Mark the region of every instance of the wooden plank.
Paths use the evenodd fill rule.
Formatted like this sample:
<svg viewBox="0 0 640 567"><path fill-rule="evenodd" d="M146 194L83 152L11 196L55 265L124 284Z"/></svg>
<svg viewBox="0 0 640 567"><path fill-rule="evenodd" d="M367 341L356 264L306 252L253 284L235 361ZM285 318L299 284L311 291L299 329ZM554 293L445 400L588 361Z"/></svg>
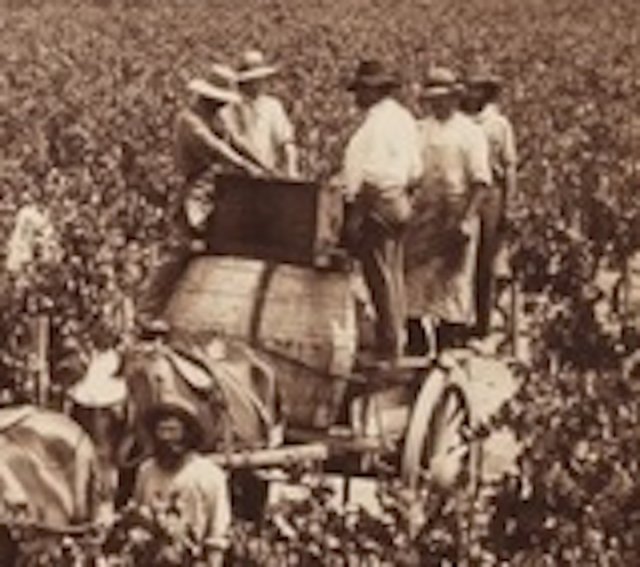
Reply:
<svg viewBox="0 0 640 567"><path fill-rule="evenodd" d="M329 458L329 449L324 443L312 443L274 448L242 451L225 454L212 454L208 456L213 462L225 468L264 468L287 465L301 462L324 461Z"/></svg>

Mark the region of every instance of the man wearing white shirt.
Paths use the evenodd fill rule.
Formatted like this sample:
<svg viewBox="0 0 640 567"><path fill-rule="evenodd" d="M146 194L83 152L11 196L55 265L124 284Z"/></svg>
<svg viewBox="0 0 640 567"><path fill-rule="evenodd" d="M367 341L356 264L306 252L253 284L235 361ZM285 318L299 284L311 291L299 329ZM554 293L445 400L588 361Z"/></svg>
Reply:
<svg viewBox="0 0 640 567"><path fill-rule="evenodd" d="M497 100L502 84L500 78L487 72L479 72L466 79L466 110L486 134L489 144L491 166L495 183L481 207L481 216L482 222L480 244L478 255L477 289L476 301L478 313L478 334L485 335L490 331L490 317L494 302L494 269L496 258L500 250L501 236L504 230L505 213L508 200L515 198L517 181L517 154L514 130L510 120L498 109Z"/></svg>
<svg viewBox="0 0 640 567"><path fill-rule="evenodd" d="M278 73L277 67L267 64L261 51L249 50L243 56L242 63L237 74L237 83L242 96L240 101L222 110L221 116L226 126L238 143L242 144L249 154L267 170L286 177L295 178L299 176L298 152L295 140L295 130L280 99L265 92L267 81Z"/></svg>
<svg viewBox="0 0 640 567"><path fill-rule="evenodd" d="M409 307L412 318L420 319L426 316L439 320L441 346L463 341L470 335L476 324L476 312L474 298L475 265L479 232L479 207L492 181L487 139L480 127L472 120L458 110L460 91L456 76L448 69L435 68L430 72L424 93L429 113L420 123L421 149L424 171L421 187L414 200L416 216L409 232L408 269Z"/></svg>
<svg viewBox="0 0 640 567"><path fill-rule="evenodd" d="M411 113L391 96L398 82L387 73L379 61L363 61L357 70L355 78L348 87L354 94L357 106L366 112L363 121L348 143L345 153L341 179L348 211L347 236L351 236L351 248L361 263L364 277L376 311L376 354L383 359L397 359L402 353L405 306L403 238L406 225L411 215L410 188L419 178L422 172L417 124Z"/></svg>

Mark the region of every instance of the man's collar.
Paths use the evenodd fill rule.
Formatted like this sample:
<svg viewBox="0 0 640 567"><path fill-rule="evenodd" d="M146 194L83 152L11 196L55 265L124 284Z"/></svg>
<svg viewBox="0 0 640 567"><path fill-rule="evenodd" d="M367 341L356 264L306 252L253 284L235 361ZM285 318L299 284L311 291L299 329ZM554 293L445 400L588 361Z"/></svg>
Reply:
<svg viewBox="0 0 640 567"><path fill-rule="evenodd" d="M390 105L397 103L391 96L386 96L381 99L375 103L368 109L367 114L369 116L376 114L382 111Z"/></svg>
<svg viewBox="0 0 640 567"><path fill-rule="evenodd" d="M487 103L484 107L476 116L480 119L484 119L488 117L498 115L498 106L494 103Z"/></svg>

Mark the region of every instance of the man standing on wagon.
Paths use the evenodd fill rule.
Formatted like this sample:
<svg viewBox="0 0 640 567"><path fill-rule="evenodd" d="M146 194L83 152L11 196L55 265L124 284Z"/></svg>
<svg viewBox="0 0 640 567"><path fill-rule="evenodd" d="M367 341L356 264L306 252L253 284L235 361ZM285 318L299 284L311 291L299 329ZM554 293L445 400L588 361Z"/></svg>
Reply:
<svg viewBox="0 0 640 567"><path fill-rule="evenodd" d="M516 193L517 177L517 156L514 129L508 118L502 113L497 105L497 101L502 85L501 78L486 71L480 71L468 77L466 81L466 109L486 134L489 143L491 167L493 175L494 184L484 200L481 209L481 231L476 282L476 304L478 312L478 335L485 336L490 331L490 317L494 303L494 269L495 261L500 249L501 239L504 229L506 206L509 199L513 199Z"/></svg>
<svg viewBox="0 0 640 567"><path fill-rule="evenodd" d="M342 186L347 206L346 235L355 256L360 260L365 281L369 290L376 313L376 354L380 359L392 361L401 356L404 348L405 296L403 242L406 225L411 216L410 189L420 178L422 171L417 123L411 113L392 96L399 84L398 80L386 70L379 60L366 60L360 64L348 88L354 95L356 105L365 112L362 122L349 141L345 151L343 169L338 181Z"/></svg>
<svg viewBox="0 0 640 567"><path fill-rule="evenodd" d="M216 65L212 80L194 79L189 83L188 88L194 96L194 101L192 106L181 111L176 118L175 131L175 154L177 166L185 180L185 193L181 213L181 219L185 228L194 236L198 236L212 206L213 176L223 170L241 170L253 175L263 174L268 170L238 143L223 118L222 111L226 108L240 103L241 99L236 87L234 72L230 69L225 73L223 66Z"/></svg>
<svg viewBox="0 0 640 567"><path fill-rule="evenodd" d="M278 68L267 63L263 53L257 50L249 50L244 53L237 75L237 81L241 98L237 103L225 107L221 112L223 122L236 141L260 164L271 172L284 177L297 178L299 174L298 152L295 140L295 130L280 99L267 93L268 81L278 73Z"/></svg>
<svg viewBox="0 0 640 567"><path fill-rule="evenodd" d="M434 68L429 73L424 89L424 100L427 106L427 116L420 122L421 152L424 168L423 182L414 199L414 219L408 232L407 269L409 308L411 317L421 321L426 317L438 322L440 347L461 343L471 337L475 329L476 319L474 288L477 246L480 226L479 207L492 181L487 138L481 128L470 118L459 111L461 86L454 73L446 68Z"/></svg>
<svg viewBox="0 0 640 567"><path fill-rule="evenodd" d="M155 318L162 309L174 284L182 274L192 254L203 252L206 247L203 232L214 204L215 176L222 172L243 171L251 175L263 175L271 173L242 146L228 129L220 114L223 108L240 102L234 71L221 65L215 65L210 80L194 79L188 85L188 89L193 96L192 104L178 113L175 123L174 150L177 168L183 179L183 190L174 213L180 230L180 247L156 270L140 308L143 318Z"/></svg>

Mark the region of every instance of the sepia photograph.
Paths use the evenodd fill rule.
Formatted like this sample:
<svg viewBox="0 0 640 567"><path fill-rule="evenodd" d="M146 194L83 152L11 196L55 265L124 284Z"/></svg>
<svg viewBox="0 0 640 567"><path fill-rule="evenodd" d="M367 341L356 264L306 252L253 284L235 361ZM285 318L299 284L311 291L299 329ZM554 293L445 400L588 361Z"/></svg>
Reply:
<svg viewBox="0 0 640 567"><path fill-rule="evenodd" d="M0 4L0 567L632 567L640 565L640 2L634 0L5 0Z"/></svg>

